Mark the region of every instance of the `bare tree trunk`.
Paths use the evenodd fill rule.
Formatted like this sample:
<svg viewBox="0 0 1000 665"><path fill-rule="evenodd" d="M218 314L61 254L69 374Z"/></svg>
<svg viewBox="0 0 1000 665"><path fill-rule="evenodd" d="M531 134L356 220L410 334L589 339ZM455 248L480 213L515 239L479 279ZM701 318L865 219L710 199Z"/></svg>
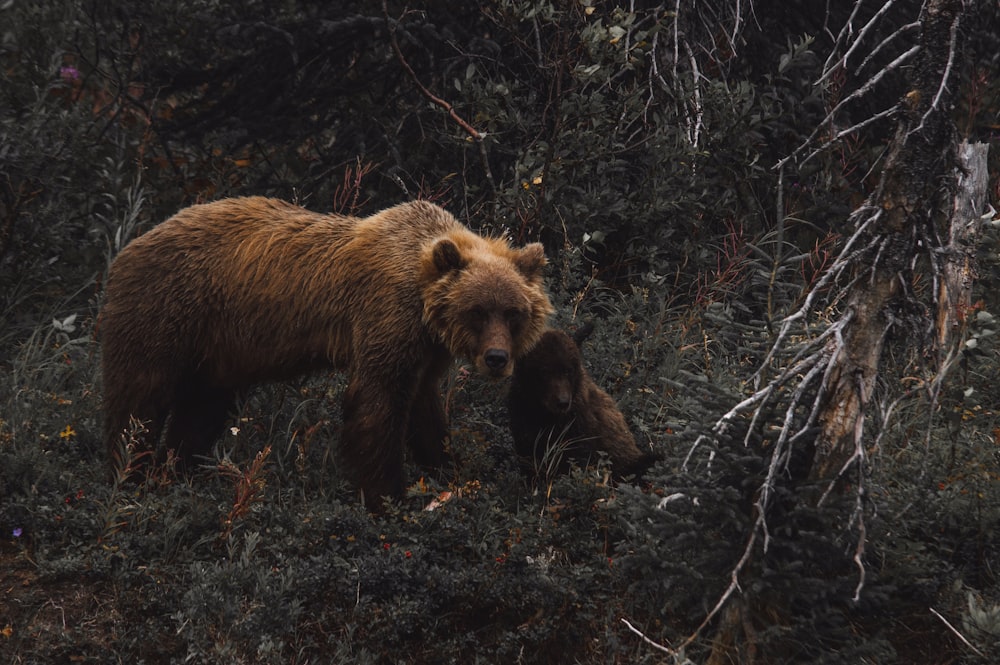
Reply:
<svg viewBox="0 0 1000 665"><path fill-rule="evenodd" d="M819 429L810 479L834 482L853 464L863 461L861 438L866 407L871 397L886 334L892 324L891 307L905 289L910 289L916 256L937 245L933 240L948 217L946 203L955 187L956 158L955 129L949 114L958 84L955 68L963 7L962 0L929 0L922 15L920 49L913 71L912 87L902 106L903 114L891 146L879 187L862 209L872 224L869 261L861 267L849 296L843 335L824 387L824 398L819 417Z"/></svg>
<svg viewBox="0 0 1000 665"><path fill-rule="evenodd" d="M893 274L875 274L870 281L866 280L863 289L855 289L847 309L851 318L845 329L842 342L833 361L826 388L827 396L824 408L819 417L821 433L816 442L811 475L814 479L828 479L837 477L848 463L856 459L857 447L860 443L865 412L876 379L885 336L889 325L885 312L885 306L896 294L898 282Z"/></svg>

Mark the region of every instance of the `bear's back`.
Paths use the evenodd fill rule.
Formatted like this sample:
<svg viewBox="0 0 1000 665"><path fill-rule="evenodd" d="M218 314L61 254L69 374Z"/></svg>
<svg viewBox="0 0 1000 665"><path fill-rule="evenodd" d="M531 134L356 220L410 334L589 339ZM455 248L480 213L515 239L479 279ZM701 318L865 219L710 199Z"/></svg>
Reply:
<svg viewBox="0 0 1000 665"><path fill-rule="evenodd" d="M320 340L333 334L321 315L339 300L328 295L344 291L337 286L353 272L345 265L338 272L335 254L349 243L358 220L354 218L318 214L280 200L258 197L241 197L188 207L128 244L114 261L110 270L102 319L107 340L113 347L124 344L113 339L128 339L144 347L143 339L159 339L178 356L178 362L209 347L218 363L236 365L249 353L282 355L281 351L297 344L322 352ZM226 349L243 349L230 364Z"/></svg>

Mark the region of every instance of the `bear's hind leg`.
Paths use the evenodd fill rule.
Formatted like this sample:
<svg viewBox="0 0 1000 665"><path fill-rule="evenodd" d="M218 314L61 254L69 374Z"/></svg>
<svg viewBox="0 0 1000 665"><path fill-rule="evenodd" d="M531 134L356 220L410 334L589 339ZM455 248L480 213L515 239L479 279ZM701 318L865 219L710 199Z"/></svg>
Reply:
<svg viewBox="0 0 1000 665"><path fill-rule="evenodd" d="M129 473L139 472L157 446L168 413L171 377L165 373L153 371L141 372L117 362L115 357L105 357L103 361L103 383L104 437L112 477L127 469Z"/></svg>
<svg viewBox="0 0 1000 665"><path fill-rule="evenodd" d="M205 456L210 452L213 442L221 435L226 421L234 407L236 394L233 390L203 384L196 381L187 381L179 389L173 405L172 416L167 428L166 441L166 449L174 451L181 466L191 466L196 456Z"/></svg>

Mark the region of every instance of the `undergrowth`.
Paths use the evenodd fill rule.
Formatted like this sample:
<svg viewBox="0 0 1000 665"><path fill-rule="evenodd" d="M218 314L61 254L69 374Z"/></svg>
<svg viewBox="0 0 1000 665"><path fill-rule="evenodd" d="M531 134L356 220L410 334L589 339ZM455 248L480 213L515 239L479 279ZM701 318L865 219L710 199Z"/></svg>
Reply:
<svg viewBox="0 0 1000 665"><path fill-rule="evenodd" d="M620 398L640 442L665 456L640 484L609 485L602 465L532 480L520 472L505 425L503 389L456 367L444 388L451 418L453 466L435 478L410 467L411 491L381 517L367 514L337 463L340 375L310 377L294 386L272 386L254 392L241 406L215 453L190 475L178 476L167 466L138 483L109 480L94 417L99 403L92 384L98 355L85 322L72 339L42 330L21 348L20 370L5 387L4 418L0 428L0 525L4 588L13 589L1 614L6 649L27 661L164 662L168 661L402 663L453 662L663 662L637 633L665 646L685 639L726 587L752 523L752 496L766 472L761 454L738 437L689 453L696 436L713 418L712 406L738 387L710 378L702 341L713 328L638 295L618 299L619 314L599 318L584 351L595 374ZM816 510L792 509L794 488L780 488L767 551L756 549L738 601L762 610L749 630L755 642L788 662L909 662L910 645L898 636L901 625L927 646L941 631L924 613L926 605L968 624L984 649L990 645L997 483L960 436L955 456L918 450L893 437L895 465L915 467L926 481L913 488L893 483L894 475L874 469L864 590L858 602L851 602L858 581L846 508L835 502ZM998 417L979 408L967 414L978 436L988 436ZM712 353L711 375L731 377L739 368ZM695 641L684 657L702 663L709 643ZM127 466L136 453L126 435L118 454ZM622 329L632 330L626 345L612 345Z"/></svg>

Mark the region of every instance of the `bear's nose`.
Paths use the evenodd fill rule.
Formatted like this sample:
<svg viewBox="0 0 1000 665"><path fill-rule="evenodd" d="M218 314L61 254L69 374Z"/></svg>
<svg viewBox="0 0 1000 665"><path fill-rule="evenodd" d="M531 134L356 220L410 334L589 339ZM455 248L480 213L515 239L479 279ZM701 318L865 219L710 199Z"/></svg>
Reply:
<svg viewBox="0 0 1000 665"><path fill-rule="evenodd" d="M509 357L507 352L501 349L490 349L485 352L484 359L487 366L492 370L497 371L502 369L507 365Z"/></svg>
<svg viewBox="0 0 1000 665"><path fill-rule="evenodd" d="M559 394L556 399L556 405L557 409L561 412L565 412L569 410L571 406L572 402L571 396L566 394Z"/></svg>

